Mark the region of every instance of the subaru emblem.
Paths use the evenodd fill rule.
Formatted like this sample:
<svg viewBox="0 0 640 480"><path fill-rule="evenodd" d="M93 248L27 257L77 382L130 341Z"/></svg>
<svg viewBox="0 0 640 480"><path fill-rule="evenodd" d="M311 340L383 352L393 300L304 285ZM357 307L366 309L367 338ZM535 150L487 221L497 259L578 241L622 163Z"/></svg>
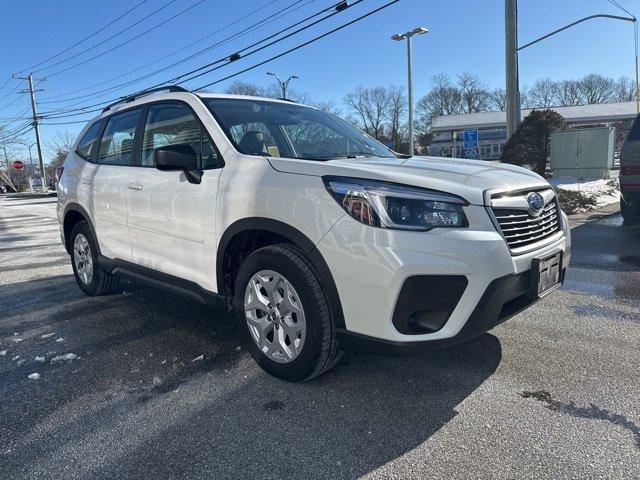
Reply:
<svg viewBox="0 0 640 480"><path fill-rule="evenodd" d="M544 205L544 200L542 196L536 192L529 192L526 197L528 204L533 212L539 213L543 209Z"/></svg>

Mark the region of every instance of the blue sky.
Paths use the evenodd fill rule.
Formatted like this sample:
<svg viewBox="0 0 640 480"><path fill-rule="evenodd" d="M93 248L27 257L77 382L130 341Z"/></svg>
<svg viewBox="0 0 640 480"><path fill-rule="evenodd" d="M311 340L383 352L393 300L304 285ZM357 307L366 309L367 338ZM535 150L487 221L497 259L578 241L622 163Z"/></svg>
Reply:
<svg viewBox="0 0 640 480"><path fill-rule="evenodd" d="M345 94L357 86L406 85L406 64L405 45L388 39L392 34L406 31L418 25L429 27L430 33L414 41L414 83L417 99L429 90L431 77L438 73L456 74L469 70L491 87L502 87L504 83L504 0L477 1L402 0L388 9L299 51L242 75L238 79L265 85L270 81L265 72L274 71L284 75L292 73L301 76L291 86L308 93L316 100L341 103ZM48 78L42 86L47 90L38 94L42 111L68 104L46 104L54 95L68 94L106 80L164 56L226 25L253 10L271 3L258 13L179 54L117 81L77 93L86 94L129 80L172 62L224 38L294 2L290 0L206 0L188 12L132 42L98 59ZM12 74L34 65L66 48L122 14L142 0L111 0L107 2L59 1L5 2L0 20L0 32L3 47L0 68L0 85ZM634 75L633 26L629 23L595 19L522 52L520 59L521 85L529 85L539 77L572 78L593 72L615 77ZM624 14L605 0L519 0L520 44L583 16L598 13ZM36 76L46 76L107 49L168 18L193 4L198 0L177 0L157 14L113 40L101 43L106 37L134 23L169 0L147 0L144 4L100 34L50 62L60 61L70 56L75 58L58 66L34 72ZM295 5L299 9L264 27L157 76L79 105L92 104L140 89L229 54L335 2L331 0L305 0ZM385 0L366 0L343 13L269 49L186 84L195 87L220 78L286 49L385 3ZM24 111L29 102L26 95L0 111L0 118L12 117ZM52 136L58 128L77 132L83 125L43 126L43 137ZM640 0L619 0L634 15L640 12ZM102 44L84 55L74 54L96 43ZM0 98L18 83L12 80L0 93ZM14 93L0 102L0 107L17 98ZM231 80L211 88L222 92Z"/></svg>

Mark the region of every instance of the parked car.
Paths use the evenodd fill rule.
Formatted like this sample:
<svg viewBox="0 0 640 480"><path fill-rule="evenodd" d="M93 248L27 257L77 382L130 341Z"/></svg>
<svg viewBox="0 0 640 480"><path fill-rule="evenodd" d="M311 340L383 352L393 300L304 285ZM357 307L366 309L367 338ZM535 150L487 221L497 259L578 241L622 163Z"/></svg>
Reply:
<svg viewBox="0 0 640 480"><path fill-rule="evenodd" d="M619 176L621 194L620 201L621 212L625 222L632 223L640 221L640 114L634 121L627 137L621 147L620 154L620 178Z"/></svg>
<svg viewBox="0 0 640 480"><path fill-rule="evenodd" d="M178 87L144 92L110 106L84 128L64 164L60 178L57 211L62 236L79 287L90 296L111 293L123 276L235 311L238 328L253 358L267 372L290 381L308 380L332 368L345 350L403 354L443 347L475 337L527 307L562 284L570 256L571 240L566 218L550 185L534 172L515 166L480 161L417 157L402 158L345 121L313 107L273 99L189 92Z"/></svg>

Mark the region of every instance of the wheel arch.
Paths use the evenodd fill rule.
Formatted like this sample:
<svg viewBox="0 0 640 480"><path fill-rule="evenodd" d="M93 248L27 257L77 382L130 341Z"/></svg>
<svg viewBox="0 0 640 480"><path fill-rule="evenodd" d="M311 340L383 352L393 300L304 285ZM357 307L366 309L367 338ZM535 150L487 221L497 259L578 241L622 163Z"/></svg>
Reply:
<svg viewBox="0 0 640 480"><path fill-rule="evenodd" d="M64 207L63 223L64 245L67 253L71 254L70 236L74 226L80 221L85 221L90 227L93 232L95 232L95 230L89 216L88 212L79 204L74 202L70 202ZM97 239L95 239L98 247L98 254L99 252L99 245Z"/></svg>
<svg viewBox="0 0 640 480"><path fill-rule="evenodd" d="M234 245L244 236L257 234L264 232L270 234L272 239L282 239L272 243L281 243L283 240L296 246L303 251L312 264L328 299L332 315L338 328L345 328L345 323L339 295L331 272L325 260L312 241L303 233L297 229L283 222L273 219L261 217L252 217L239 220L230 225L222 235L218 244L216 263L216 274L218 289L218 293L223 294L228 298L232 298L233 280L230 275L234 273L231 263Z"/></svg>

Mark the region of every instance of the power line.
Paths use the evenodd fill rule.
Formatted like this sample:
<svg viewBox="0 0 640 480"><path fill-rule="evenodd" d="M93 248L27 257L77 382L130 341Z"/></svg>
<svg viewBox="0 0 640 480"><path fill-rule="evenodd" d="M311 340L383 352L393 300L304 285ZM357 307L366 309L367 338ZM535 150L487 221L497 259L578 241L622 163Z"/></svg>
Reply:
<svg viewBox="0 0 640 480"><path fill-rule="evenodd" d="M4 95L4 96L0 98L0 102L5 99L9 96L14 92L20 88L20 84L18 84L10 91ZM4 108L5 107L0 107L0 109Z"/></svg>
<svg viewBox="0 0 640 480"><path fill-rule="evenodd" d="M621 4L614 0L607 0L609 3L613 5L619 9L623 11L632 17L635 18L635 15L634 15L628 10L624 8Z"/></svg>
<svg viewBox="0 0 640 480"><path fill-rule="evenodd" d="M32 70L37 67L51 60L56 58L79 45L83 43L87 40L93 37L118 21L146 2L148 0L143 0L137 4L118 17L102 27L70 46L56 54L34 65L24 69L18 73L23 73L27 71Z"/></svg>
<svg viewBox="0 0 640 480"><path fill-rule="evenodd" d="M400 1L401 0L393 0L348 22L314 38L260 62L228 76L202 86L195 90L202 89L221 82L256 68L274 60L282 57L292 52L300 49L364 19ZM77 116L101 110L96 109L65 115L51 116L48 118L65 118ZM216 67L213 69L208 70L197 75L198 77L220 67ZM195 76L184 81L189 81L195 78ZM98 104L103 106L106 102ZM88 105L85 109L93 107Z"/></svg>
<svg viewBox="0 0 640 480"><path fill-rule="evenodd" d="M172 56L208 38L258 12L280 0L270 0L268 3L254 10L232 22L183 47L153 61L129 71L111 78L83 88L74 90L73 92L64 93L51 96L46 100L39 102L44 104L65 102L79 98L83 98L87 96L91 96L106 90L91 93L86 95L74 97L69 99L57 100L49 100L75 94L79 92L86 91L98 86L106 84L140 70L142 70L154 64ZM298 0L293 4L298 3L302 0Z"/></svg>
<svg viewBox="0 0 640 480"><path fill-rule="evenodd" d="M150 13L128 26L113 34L102 41L94 44L79 52L50 65L49 64L34 71L37 72L53 67L77 58L78 56L90 51L117 37L123 33L135 27L144 21L153 16L176 1L177 0L170 0Z"/></svg>
<svg viewBox="0 0 640 480"><path fill-rule="evenodd" d="M147 87L147 89L154 88L179 81L190 81L212 71L223 67L233 62L232 57L236 55L245 58L289 38L330 18L346 10L348 7L338 8L345 3L340 1L312 15L311 15L300 21L248 46L236 51L232 56L227 55L205 65L157 84ZM99 107L112 102L106 101L79 108L45 112L44 114L51 118L64 118L97 111L100 109L90 110L86 110L95 107ZM274 41L243 54L247 50L266 41L276 37L289 30L308 21L309 20L332 9L336 10L331 13L280 38L276 38ZM223 64L195 75L193 74L207 68L222 63ZM351 5L348 5L349 9L365 0L358 0ZM56 115L59 113L68 113L71 112L79 112L79 113L64 115ZM190 78L185 79L183 78L191 75Z"/></svg>
<svg viewBox="0 0 640 480"><path fill-rule="evenodd" d="M32 128L31 122L29 122L19 127L15 130L11 132L7 135L1 138L0 137L0 142L4 142L8 140L9 139L17 137L22 135Z"/></svg>
<svg viewBox="0 0 640 480"><path fill-rule="evenodd" d="M323 38L347 27L372 15L400 1L401 0L393 0L353 20L331 30L310 40L277 55L252 66L244 69L236 73L194 89L194 91L200 90L229 79L256 68L299 49L309 45Z"/></svg>
<svg viewBox="0 0 640 480"><path fill-rule="evenodd" d="M10 81L12 78L13 77L9 77L0 87L0 90L6 86Z"/></svg>
<svg viewBox="0 0 640 480"><path fill-rule="evenodd" d="M46 122L46 121L41 124L45 125L62 125L81 124L87 123L92 118L89 118L81 120L66 122Z"/></svg>
<svg viewBox="0 0 640 480"><path fill-rule="evenodd" d="M288 30L305 22L317 15L309 17L303 21L293 25L274 34L261 41L254 43L242 49L237 51L232 56L226 56L171 79L165 82L153 86L149 88L157 87L167 83L183 82L190 81L227 65L241 58L245 58L293 36L326 20L360 3L365 0L358 0L344 8L338 9L337 6L345 2L338 2L331 7L324 9L321 13L325 12L335 7L335 11L321 18L290 33L267 44L245 53L245 51L267 40L274 38ZM213 66L223 62L228 62L216 67ZM208 68L213 67L203 72L200 71ZM197 75L191 75L199 71ZM183 77L191 76L189 79Z"/></svg>
<svg viewBox="0 0 640 480"><path fill-rule="evenodd" d="M24 94L20 94L20 95L15 98L15 99L4 105L0 107L0 110L2 110L14 104L24 96ZM16 89L14 91L18 89L16 87ZM11 93L13 93L12 91Z"/></svg>
<svg viewBox="0 0 640 480"><path fill-rule="evenodd" d="M137 35L106 50L100 53L82 61L47 75L49 77L51 77L85 64L113 51L141 37L191 10L197 6L205 2L207 0L199 0L190 6L158 24L145 30Z"/></svg>
<svg viewBox="0 0 640 480"><path fill-rule="evenodd" d="M309 0L301 6L287 12L293 6L304 0L297 0L287 6L271 15L207 47L185 58L144 75L120 84L90 93L66 99L46 101L40 102L45 104L56 103L66 103L74 100L83 98L87 100L97 98L126 86L137 83L147 78L154 76L211 50L227 43L231 40L246 34L255 29L260 28L285 15L291 13L301 7L310 3L315 0ZM150 63L114 78L116 79L142 69L150 65L182 51L210 36L240 21L240 18L224 27L172 53ZM272 0L270 3L242 17L245 18L277 0ZM78 105L85 101L74 104L68 105L68 107ZM66 110L65 107L59 110Z"/></svg>

